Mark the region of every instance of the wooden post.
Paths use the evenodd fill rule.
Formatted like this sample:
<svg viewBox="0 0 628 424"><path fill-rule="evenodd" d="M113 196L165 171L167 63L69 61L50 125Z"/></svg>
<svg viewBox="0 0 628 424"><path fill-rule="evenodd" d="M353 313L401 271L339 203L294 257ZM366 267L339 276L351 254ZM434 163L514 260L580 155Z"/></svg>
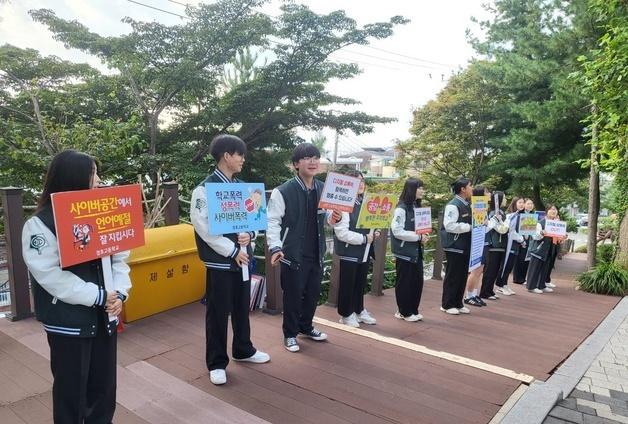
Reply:
<svg viewBox="0 0 628 424"><path fill-rule="evenodd" d="M164 212L165 223L167 226L172 225L176 225L180 223L179 216L178 182L163 182L164 202L168 202L166 205Z"/></svg>
<svg viewBox="0 0 628 424"><path fill-rule="evenodd" d="M22 202L23 189L10 187L8 188L0 188L0 194L4 211L4 219L8 264L10 293L11 297L11 311L7 316L8 320L15 321L20 320L32 316L28 272L22 254L22 249L21 236L24 223L24 216Z"/></svg>
<svg viewBox="0 0 628 424"><path fill-rule="evenodd" d="M437 280L442 280L442 273L444 257L444 252L441 245L440 236L440 230L443 224L443 211L440 211L438 217L438 221L436 233L436 244L434 253L433 258L433 272L432 279Z"/></svg>
<svg viewBox="0 0 628 424"><path fill-rule="evenodd" d="M265 237L264 242L265 266L266 290L266 306L263 311L266 313L273 315L281 313L283 309L283 292L281 286L280 274L281 272L281 265L271 266L271 255L268 246L267 240ZM271 191L266 191L266 200L268 205L270 197Z"/></svg>
<svg viewBox="0 0 628 424"><path fill-rule="evenodd" d="M386 259L386 255L388 239L388 230L383 228L380 232L380 236L374 243L375 259L373 265L373 269L371 283L371 289L370 294L376 296L383 296L383 288L384 274Z"/></svg>
<svg viewBox="0 0 628 424"><path fill-rule="evenodd" d="M338 302L339 280L340 263L339 256L333 252L332 259L332 266L329 285L328 298L326 304L327 305L332 307L336 307Z"/></svg>
<svg viewBox="0 0 628 424"><path fill-rule="evenodd" d="M265 261L266 295L266 306L263 311L266 313L273 315L281 313L283 309L283 294L280 281L281 265L271 266L271 256L266 239L264 242Z"/></svg>

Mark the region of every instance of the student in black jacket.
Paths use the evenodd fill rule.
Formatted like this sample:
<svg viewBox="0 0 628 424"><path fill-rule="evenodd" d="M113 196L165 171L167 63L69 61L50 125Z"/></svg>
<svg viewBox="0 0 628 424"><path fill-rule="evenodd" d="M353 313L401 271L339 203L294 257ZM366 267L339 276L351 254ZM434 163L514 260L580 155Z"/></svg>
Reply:
<svg viewBox="0 0 628 424"><path fill-rule="evenodd" d="M411 322L421 321L423 317L419 312L419 307L424 283L423 268L423 245L429 237L425 234L420 235L415 232L415 218L414 209L420 207L424 191L423 182L416 178L407 178L391 223L391 250L396 259L396 278L395 293L398 310L394 315L396 318Z"/></svg>
<svg viewBox="0 0 628 424"><path fill-rule="evenodd" d="M243 282L242 267L249 267L249 260L252 254L251 243L256 237L255 232L220 235L210 235L207 203L217 199L207 199L205 183L235 183L242 182L233 176L240 172L245 161L246 145L241 139L235 136L222 134L215 137L211 142L210 151L217 164L215 171L192 191L190 218L195 230L195 237L199 255L206 267L206 364L210 373L210 381L216 385L226 384L227 379L225 370L229 362L227 351L227 333L228 319L230 314L233 332L232 349L232 356L235 361L258 363L269 362L270 356L266 353L255 349L250 339L249 307L250 303L250 279Z"/></svg>
<svg viewBox="0 0 628 424"><path fill-rule="evenodd" d="M32 285L36 318L43 323L50 349L50 362L53 378L53 416L55 424L111 422L116 408L116 380L117 320L109 321L109 315L119 316L131 286L128 267L125 262L129 255L128 251L115 254L111 256L111 270L114 290L105 291L102 263L99 259L61 268L50 194L67 191L82 190L98 187L100 183L94 159L86 154L72 150L67 150L55 155L49 167L37 211L24 225L22 236L22 250L24 259L29 271Z"/></svg>
<svg viewBox="0 0 628 424"><path fill-rule="evenodd" d="M505 198L504 192L497 191L491 194L489 202L489 209L487 230L486 237L489 252L487 262L485 266L480 295L481 298L494 300L498 298L494 291L494 285L497 279L499 272L504 260L508 240L509 224L506 214L501 208L504 204Z"/></svg>
<svg viewBox="0 0 628 424"><path fill-rule="evenodd" d="M526 259L529 245L533 238L529 235L523 236L524 240L520 247L514 267L513 272L513 283L518 284L524 284L526 281L529 263ZM534 202L529 198L524 198L524 209L523 213L528 214L534 213Z"/></svg>
<svg viewBox="0 0 628 424"><path fill-rule="evenodd" d="M441 243L447 259L445 277L443 283L443 289L441 311L453 315L470 313L470 311L463 303L464 292L468 274L471 243L472 217L470 202L473 190L470 180L461 177L450 185L455 197L445 206L443 225L440 230L441 238Z"/></svg>
<svg viewBox="0 0 628 424"><path fill-rule="evenodd" d="M355 170L350 170L346 175L359 178L360 183L354 209L351 213L334 211L332 220L336 223L332 224L334 231L334 251L339 257L340 270L339 277L338 303L337 308L340 317L340 323L353 327L359 327L360 323L371 325L376 324L376 319L364 308L364 290L366 283L370 259L373 252L372 243L379 235L379 231L372 232L368 229L357 229L357 221L362 207L365 188L364 178L362 172ZM369 252L365 260L365 252L368 246Z"/></svg>
<svg viewBox="0 0 628 424"><path fill-rule="evenodd" d="M313 327L312 322L320 295L324 256L326 249L324 226L327 216L326 211L318 207L324 184L314 177L319 172L320 152L317 147L310 143L303 143L295 147L292 154L292 163L296 171L297 175L272 191L268 207L268 220L267 241L271 254L271 265L281 264L281 284L283 291L283 321L284 347L291 352L298 352L300 348L296 338L299 334L315 341L325 341L328 335Z"/></svg>
<svg viewBox="0 0 628 424"><path fill-rule="evenodd" d="M553 288L546 286L553 264L552 260L555 256L561 242L564 240L548 236L545 233L546 220L556 220L558 217L558 209L553 205L547 205L546 210L546 218L542 219L537 225L537 230L530 245L528 251L529 263L527 286L528 290L533 293L539 294L553 292Z"/></svg>

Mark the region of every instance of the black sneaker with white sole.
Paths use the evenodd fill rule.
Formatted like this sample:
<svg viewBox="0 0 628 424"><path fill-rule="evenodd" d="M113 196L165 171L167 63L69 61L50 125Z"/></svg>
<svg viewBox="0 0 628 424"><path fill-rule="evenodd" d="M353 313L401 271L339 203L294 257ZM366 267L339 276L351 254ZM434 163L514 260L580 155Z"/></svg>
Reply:
<svg viewBox="0 0 628 424"><path fill-rule="evenodd" d="M471 298L466 298L464 299L464 303L468 305L479 307L484 306L474 297L469 297Z"/></svg>
<svg viewBox="0 0 628 424"><path fill-rule="evenodd" d="M478 296L475 296L475 299L483 306L487 306L487 303L482 299Z"/></svg>
<svg viewBox="0 0 628 424"><path fill-rule="evenodd" d="M300 333L301 335L309 338L316 341L323 341L327 339L327 334L320 331L314 328L307 332L302 332Z"/></svg>

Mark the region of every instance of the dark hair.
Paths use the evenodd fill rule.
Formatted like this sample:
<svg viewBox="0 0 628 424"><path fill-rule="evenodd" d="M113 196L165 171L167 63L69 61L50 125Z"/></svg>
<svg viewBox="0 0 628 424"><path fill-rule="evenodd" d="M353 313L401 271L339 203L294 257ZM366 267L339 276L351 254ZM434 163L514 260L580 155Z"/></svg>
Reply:
<svg viewBox="0 0 628 424"><path fill-rule="evenodd" d="M519 200L524 198L522 198L515 196L513 198L506 211L508 213L513 213L518 211L518 210L516 205Z"/></svg>
<svg viewBox="0 0 628 424"><path fill-rule="evenodd" d="M474 196L482 196L486 195L486 189L484 186L480 185L476 186L474 186L472 194Z"/></svg>
<svg viewBox="0 0 628 424"><path fill-rule="evenodd" d="M400 202L409 205L415 204L419 207L421 204L421 199L416 199L416 191L419 187L423 187L424 183L418 178L410 177L405 181L403 189L399 199Z"/></svg>
<svg viewBox="0 0 628 424"><path fill-rule="evenodd" d="M463 188L470 184L470 180L464 177L461 177L449 185L451 189L454 194L459 194Z"/></svg>
<svg viewBox="0 0 628 424"><path fill-rule="evenodd" d="M316 157L320 158L321 155L319 150L314 144L308 143L301 143L294 148L291 159L293 164L297 163L302 159L308 157Z"/></svg>
<svg viewBox="0 0 628 424"><path fill-rule="evenodd" d="M242 156L246 155L247 149L246 144L237 136L225 134L221 134L214 137L210 145L210 153L218 164L223 157L225 153L229 153L231 155L237 153Z"/></svg>
<svg viewBox="0 0 628 424"><path fill-rule="evenodd" d="M557 210L557 212L560 212L558 206L554 204L548 203L546 203L545 206L545 211L546 213L549 209L553 208Z"/></svg>
<svg viewBox="0 0 628 424"><path fill-rule="evenodd" d="M344 173L345 175L357 178L364 178L364 176L362 172L358 170L354 169L350 170Z"/></svg>
<svg viewBox="0 0 628 424"><path fill-rule="evenodd" d="M89 155L75 150L69 149L61 152L54 156L48 168L45 179L43 191L38 204L38 210L50 204L51 200L49 195L59 192L89 189L96 164L95 160Z"/></svg>
<svg viewBox="0 0 628 424"><path fill-rule="evenodd" d="M503 202L503 200L505 196L504 192L500 191L494 191L490 197L489 202L489 207L491 211L495 211L495 196L499 197L498 198L498 203L497 208L500 209Z"/></svg>

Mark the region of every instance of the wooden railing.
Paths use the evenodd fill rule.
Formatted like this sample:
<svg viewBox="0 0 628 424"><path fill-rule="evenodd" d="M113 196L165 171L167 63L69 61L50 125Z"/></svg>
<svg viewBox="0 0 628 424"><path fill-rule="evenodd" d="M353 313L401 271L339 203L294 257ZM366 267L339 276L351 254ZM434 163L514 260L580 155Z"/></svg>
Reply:
<svg viewBox="0 0 628 424"><path fill-rule="evenodd" d="M12 302L11 311L7 318L14 320L19 320L32 315L29 290L28 273L21 253L21 234L24 221L24 211L22 203L23 190L18 188L0 188L0 195L4 212L5 231L9 274L9 283ZM271 255L264 240L264 256L257 258L265 261L265 275L267 287L267 294L265 312L272 314L279 314L282 310L282 293L280 281L280 266L269 266ZM388 230L383 230L381 236L374 242L375 256L371 278L371 287L370 294L376 296L383 295L385 272L385 266L388 249ZM190 203L178 197L178 185L174 183L164 183L164 200L170 199L164 211L164 220L166 225L177 225L180 221L180 203ZM339 277L339 260L337 255L332 255L332 264L327 304L336 306L338 297ZM436 231L436 247L433 251L433 272L432 279L441 280L444 255L438 239L438 231ZM438 229L442 222L442 212L438 221ZM267 197L271 194L268 190Z"/></svg>

